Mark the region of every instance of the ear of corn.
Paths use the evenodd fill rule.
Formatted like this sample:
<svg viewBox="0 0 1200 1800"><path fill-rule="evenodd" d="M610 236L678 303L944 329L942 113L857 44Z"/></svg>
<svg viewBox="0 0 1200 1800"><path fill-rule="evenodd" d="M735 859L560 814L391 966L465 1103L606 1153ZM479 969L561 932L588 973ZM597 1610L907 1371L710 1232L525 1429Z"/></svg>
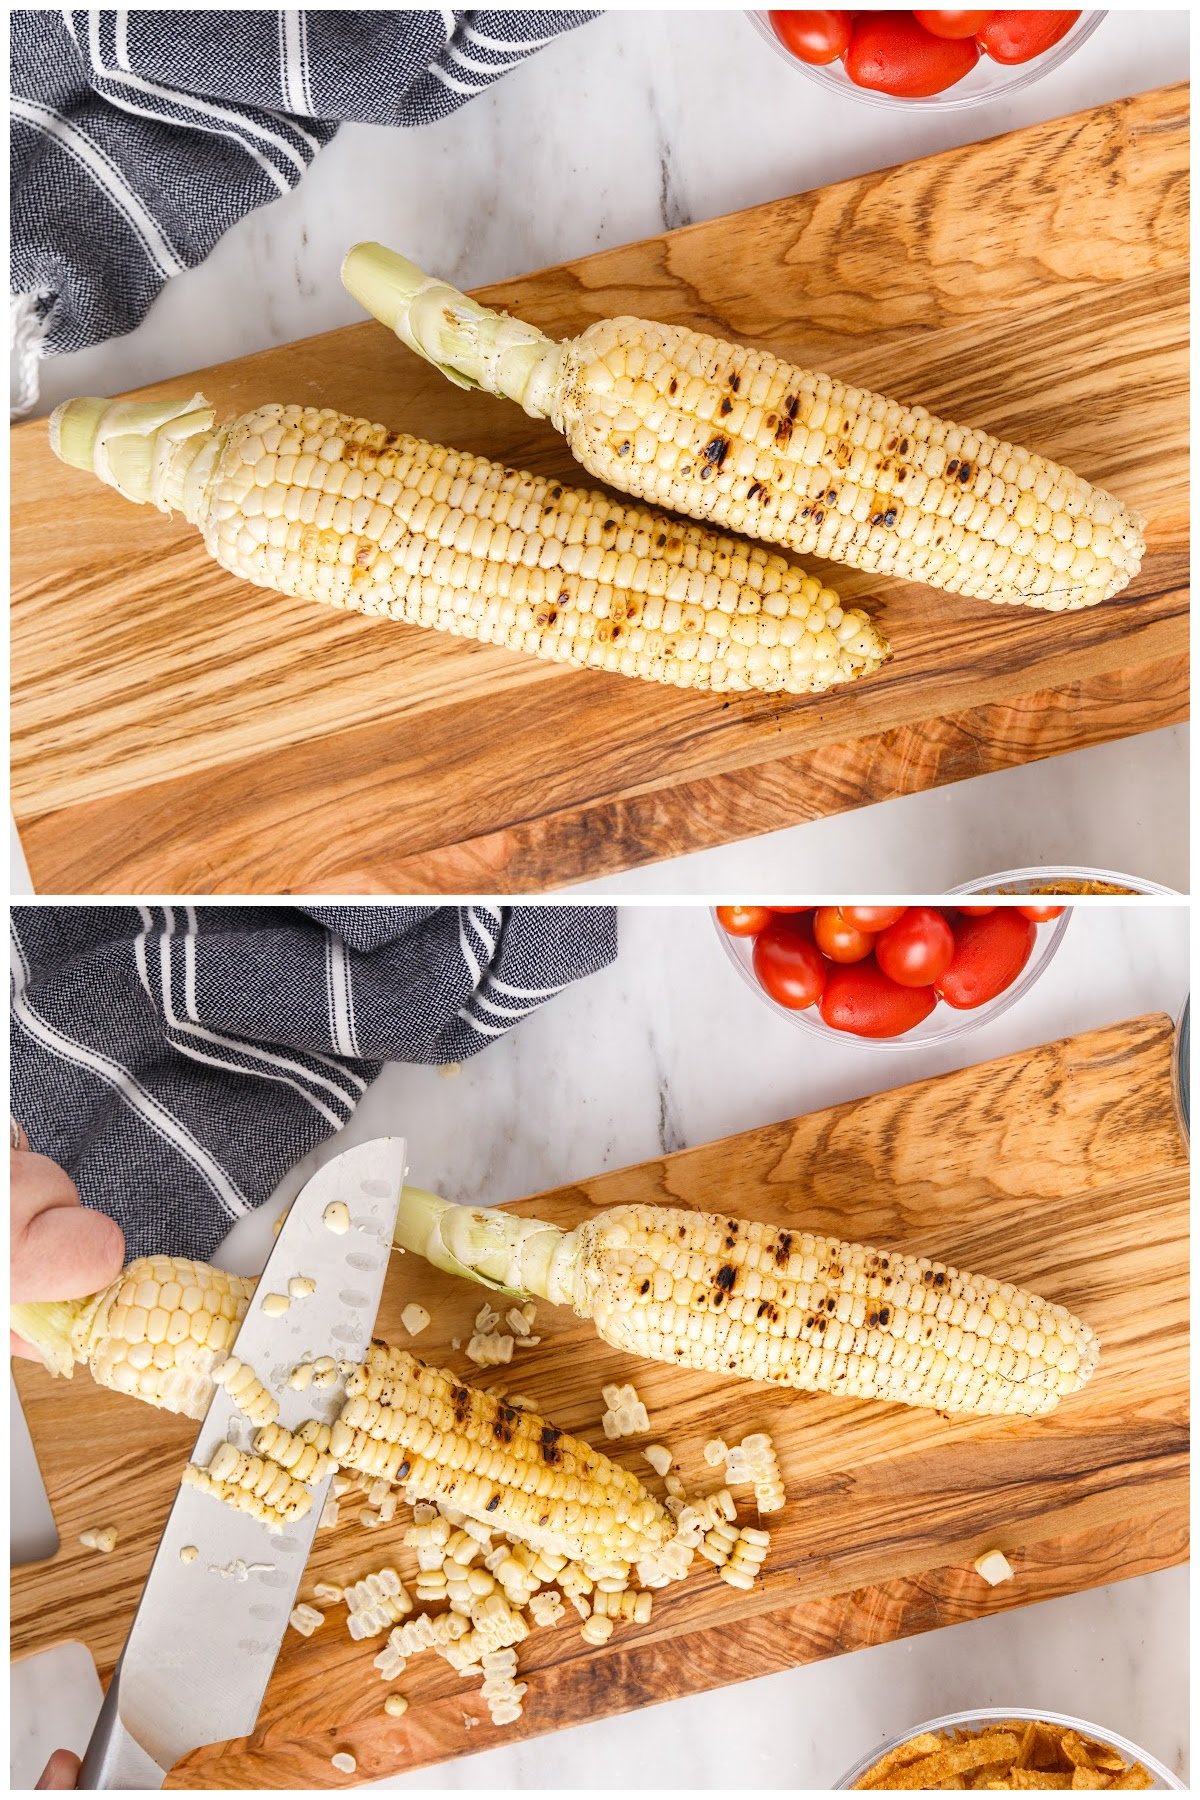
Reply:
<svg viewBox="0 0 1200 1800"><path fill-rule="evenodd" d="M817 693L880 667L889 649L867 618L784 558L693 526L327 410L270 404L215 429L213 410L198 396L174 405L73 400L52 415L51 444L62 460L96 475L133 501L181 513L202 532L208 552L219 564L258 587L496 644L550 660L701 690Z"/></svg>
<svg viewBox="0 0 1200 1800"><path fill-rule="evenodd" d="M545 1420L470 1387L448 1371L429 1368L406 1351L376 1343L366 1361L346 1377L347 1400L331 1433L330 1452L345 1467L404 1486L410 1498L436 1501L532 1545L593 1566L651 1556L675 1533L672 1519L635 1477L583 1442L557 1430Z"/></svg>
<svg viewBox="0 0 1200 1800"><path fill-rule="evenodd" d="M256 1285L254 1280L233 1275L191 1259L168 1256L136 1258L106 1290L83 1301L14 1306L11 1311L13 1327L40 1351L51 1372L70 1377L77 1362L86 1364L97 1383L196 1419L203 1419L214 1394L214 1374L225 1362Z"/></svg>
<svg viewBox="0 0 1200 1800"><path fill-rule="evenodd" d="M455 1206L415 1190L404 1190L396 1230L396 1243L460 1273L478 1261L484 1283L566 1304L593 1322L606 1343L651 1360L837 1395L889 1401L977 1415L1046 1413L1086 1383L1099 1357L1095 1334L1063 1307L990 1278L968 1274L938 1262L761 1223L650 1205L630 1205L599 1212L569 1232L497 1212Z"/></svg>
<svg viewBox="0 0 1200 1800"><path fill-rule="evenodd" d="M1138 570L1144 547L1140 521L1108 493L1034 452L779 360L775 356L678 327L626 317L595 322L575 338L557 344L528 325L492 312L379 245L362 244L346 256L342 281L360 303L448 377L514 399L535 417L549 417L590 474L649 501L788 548L979 598L1058 611L1090 606L1120 591Z"/></svg>

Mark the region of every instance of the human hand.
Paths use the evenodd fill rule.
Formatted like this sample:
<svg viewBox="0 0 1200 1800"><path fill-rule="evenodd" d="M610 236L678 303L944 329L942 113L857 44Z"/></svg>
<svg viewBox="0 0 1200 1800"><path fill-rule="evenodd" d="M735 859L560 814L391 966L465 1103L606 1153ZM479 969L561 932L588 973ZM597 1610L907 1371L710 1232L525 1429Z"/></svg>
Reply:
<svg viewBox="0 0 1200 1800"><path fill-rule="evenodd" d="M59 1749L53 1753L36 1785L36 1790L49 1789L76 1789L82 1759L68 1751Z"/></svg>
<svg viewBox="0 0 1200 1800"><path fill-rule="evenodd" d="M11 1296L15 1302L28 1302L79 1298L100 1290L116 1277L124 1263L124 1238L120 1227L106 1215L82 1206L76 1188L68 1175L51 1160L31 1151L22 1129L13 1122L10 1156ZM15 1333L10 1333L12 1354L38 1359L36 1351ZM75 1785L55 1780L45 1785Z"/></svg>

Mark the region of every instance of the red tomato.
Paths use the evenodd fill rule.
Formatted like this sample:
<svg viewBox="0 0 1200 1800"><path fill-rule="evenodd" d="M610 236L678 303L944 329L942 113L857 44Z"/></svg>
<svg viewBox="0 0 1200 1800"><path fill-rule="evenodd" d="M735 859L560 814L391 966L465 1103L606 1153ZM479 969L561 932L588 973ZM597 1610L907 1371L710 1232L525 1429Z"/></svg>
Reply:
<svg viewBox="0 0 1200 1800"><path fill-rule="evenodd" d="M903 97L925 97L941 92L969 74L979 58L979 48L973 39L951 40L930 36L908 12L863 14L855 23L851 44L844 60L847 75L857 86Z"/></svg>
<svg viewBox="0 0 1200 1800"><path fill-rule="evenodd" d="M716 907L717 917L722 927L728 934L736 936L755 936L769 924L772 915L770 909L762 906L742 905Z"/></svg>
<svg viewBox="0 0 1200 1800"><path fill-rule="evenodd" d="M853 16L847 11L801 11L779 10L770 12L769 17L776 36L793 55L805 63L822 65L832 63L844 55L850 43Z"/></svg>
<svg viewBox="0 0 1200 1800"><path fill-rule="evenodd" d="M992 15L987 11L940 11L914 10L914 16L926 31L939 38L948 39L975 38Z"/></svg>
<svg viewBox="0 0 1200 1800"><path fill-rule="evenodd" d="M1066 909L1065 906L1041 905L1019 905L1014 909L1025 917L1036 923L1048 922L1061 916Z"/></svg>
<svg viewBox="0 0 1200 1800"><path fill-rule="evenodd" d="M954 932L942 913L934 907L916 906L907 909L900 920L883 931L875 941L875 956L880 969L893 981L905 987L916 988L932 986L940 981L950 964L955 950Z"/></svg>
<svg viewBox="0 0 1200 1800"><path fill-rule="evenodd" d="M938 994L950 1005L959 1009L972 1009L988 1002L1009 987L1025 966L1033 950L1038 927L1014 908L998 908L983 918L959 919L954 928L955 945L952 960L937 986Z"/></svg>
<svg viewBox="0 0 1200 1800"><path fill-rule="evenodd" d="M967 905L954 908L960 915L980 917L989 915L997 909L994 905L979 905L975 906Z"/></svg>
<svg viewBox="0 0 1200 1800"><path fill-rule="evenodd" d="M831 961L838 964L857 963L870 956L875 938L847 921L837 907L821 907L816 910L813 925L813 935L818 949Z"/></svg>
<svg viewBox="0 0 1200 1800"><path fill-rule="evenodd" d="M801 914L815 911L815 906L773 906L767 909L773 913L786 915L791 914Z"/></svg>
<svg viewBox="0 0 1200 1800"><path fill-rule="evenodd" d="M992 12L978 35L978 45L994 60L1003 64L1020 64L1042 54L1062 39L1080 17L1080 11L1049 11L1013 10Z"/></svg>
<svg viewBox="0 0 1200 1800"><path fill-rule="evenodd" d="M778 1004L797 1010L807 1007L820 998L825 985L827 966L814 944L810 925L774 918L754 941L753 966L760 985Z"/></svg>
<svg viewBox="0 0 1200 1800"><path fill-rule="evenodd" d="M867 1037L894 1037L912 1029L934 1010L937 997L933 988L904 987L892 981L872 961L830 970L820 1004L820 1016L830 1028Z"/></svg>
<svg viewBox="0 0 1200 1800"><path fill-rule="evenodd" d="M902 907L890 907L842 905L838 909L843 919L861 931L873 933L879 932L896 922L902 915L906 909Z"/></svg>

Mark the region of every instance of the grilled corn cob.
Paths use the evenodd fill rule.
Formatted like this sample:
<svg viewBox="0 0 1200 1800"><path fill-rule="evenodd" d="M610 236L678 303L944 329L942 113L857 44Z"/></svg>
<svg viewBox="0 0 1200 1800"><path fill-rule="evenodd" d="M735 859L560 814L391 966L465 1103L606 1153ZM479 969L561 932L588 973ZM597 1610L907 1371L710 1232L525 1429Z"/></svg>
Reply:
<svg viewBox="0 0 1200 1800"><path fill-rule="evenodd" d="M346 1381L347 1400L331 1432L330 1453L346 1468L404 1485L409 1497L451 1504L460 1513L539 1548L594 1566L652 1556L675 1533L672 1519L634 1476L583 1442L561 1432L536 1415L516 1409L465 1384L448 1371L429 1368L406 1351L377 1343Z"/></svg>
<svg viewBox="0 0 1200 1800"><path fill-rule="evenodd" d="M257 1283L182 1257L150 1256L135 1259L107 1289L85 1300L12 1306L12 1326L38 1349L51 1372L70 1377L76 1363L86 1363L97 1383L144 1400L153 1405L197 1419L203 1418L213 1397L215 1372L224 1364Z"/></svg>
<svg viewBox="0 0 1200 1800"><path fill-rule="evenodd" d="M51 417L51 444L62 460L97 475L131 500L181 512L202 532L208 553L222 566L259 587L497 644L551 660L712 691L818 692L880 667L888 648L861 610L843 610L835 594L783 558L656 514L311 406L267 405L215 429L215 411L198 395L189 402L125 403L83 399L66 402Z"/></svg>
<svg viewBox="0 0 1200 1800"><path fill-rule="evenodd" d="M765 1224L651 1205L627 1205L596 1213L568 1232L538 1221L463 1207L405 1188L394 1241L451 1273L462 1274L521 1299L533 1296L572 1306L611 1345L649 1359L838 1395L891 1401L974 1415L1046 1413L1084 1385L1096 1363L1099 1349L1093 1332L1062 1307L987 1277L974 1276L937 1262Z"/></svg>
<svg viewBox="0 0 1200 1800"><path fill-rule="evenodd" d="M1119 592L1137 571L1144 548L1140 521L1109 494L1041 456L820 374L793 367L772 355L664 324L624 317L593 323L577 337L558 344L527 324L486 309L377 244L352 248L343 265L343 282L360 304L456 383L513 398L533 417L548 417L590 474L653 503L807 554L989 600L1060 611L1093 605Z"/></svg>

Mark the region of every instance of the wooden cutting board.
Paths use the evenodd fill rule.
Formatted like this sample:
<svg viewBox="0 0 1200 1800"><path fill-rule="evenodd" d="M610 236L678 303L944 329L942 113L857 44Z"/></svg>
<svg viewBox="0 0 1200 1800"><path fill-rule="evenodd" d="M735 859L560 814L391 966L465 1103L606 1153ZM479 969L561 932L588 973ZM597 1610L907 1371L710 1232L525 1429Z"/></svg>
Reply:
<svg viewBox="0 0 1200 1800"><path fill-rule="evenodd" d="M1070 1306L1098 1330L1102 1360L1090 1386L1043 1421L947 1420L925 1412L735 1384L618 1355L570 1312L539 1306L540 1345L479 1379L529 1396L560 1425L600 1443L601 1385L633 1380L649 1411L653 1439L671 1446L691 1492L718 1485L701 1457L706 1439L769 1429L779 1450L789 1500L768 1522L773 1540L762 1586L742 1595L700 1563L684 1583L656 1595L649 1625L620 1627L602 1652L586 1647L573 1622L533 1633L520 1652L526 1712L508 1735L529 1736L1174 1564L1187 1556L1188 1354L1188 1165L1172 1106L1170 1020L1151 1015L970 1069L763 1128L539 1196L512 1209L569 1225L594 1208L637 1199L731 1212L924 1253L1011 1280ZM106 1679L118 1654L196 1428L95 1387L82 1375L68 1387L21 1362L18 1385L63 1541L54 1559L14 1570L12 1642L20 1655L75 1636L90 1647ZM288 1633L253 1736L188 1756L166 1785L211 1788L337 1786L329 1755L349 1747L364 1781L504 1742L475 1689L433 1656L416 1657L396 1686L412 1700L404 1720L387 1719L372 1646L351 1643L339 1609L310 1640ZM398 1313L419 1297L434 1315L418 1346L425 1359L471 1370L450 1340L466 1340L483 1293L408 1257L396 1261L380 1314L380 1333L405 1342ZM391 1560L409 1567L400 1525L369 1534L352 1525L319 1535L301 1595L319 1578L343 1583ZM975 1557L999 1545L1015 1567L1014 1581L990 1590L972 1570ZM118 1548L107 1558L78 1547L79 1530L103 1522L119 1526ZM661 1493L633 1438L614 1453Z"/></svg>
<svg viewBox="0 0 1200 1800"><path fill-rule="evenodd" d="M1181 85L667 234L484 290L484 297L561 336L623 311L671 320L751 343L1034 447L1113 489L1148 518L1148 555L1138 580L1114 602L1059 618L821 567L827 581L871 610L895 649L894 661L867 682L814 699L702 696L560 667L254 590L210 565L188 526L127 502L51 458L43 420L13 433L12 789L16 814L36 887L53 892L521 892L553 887L1174 722L1187 716L1188 91ZM583 479L560 438L507 403L455 390L373 321L140 390L146 395L205 393L224 415L272 400L326 404L570 481Z"/></svg>

